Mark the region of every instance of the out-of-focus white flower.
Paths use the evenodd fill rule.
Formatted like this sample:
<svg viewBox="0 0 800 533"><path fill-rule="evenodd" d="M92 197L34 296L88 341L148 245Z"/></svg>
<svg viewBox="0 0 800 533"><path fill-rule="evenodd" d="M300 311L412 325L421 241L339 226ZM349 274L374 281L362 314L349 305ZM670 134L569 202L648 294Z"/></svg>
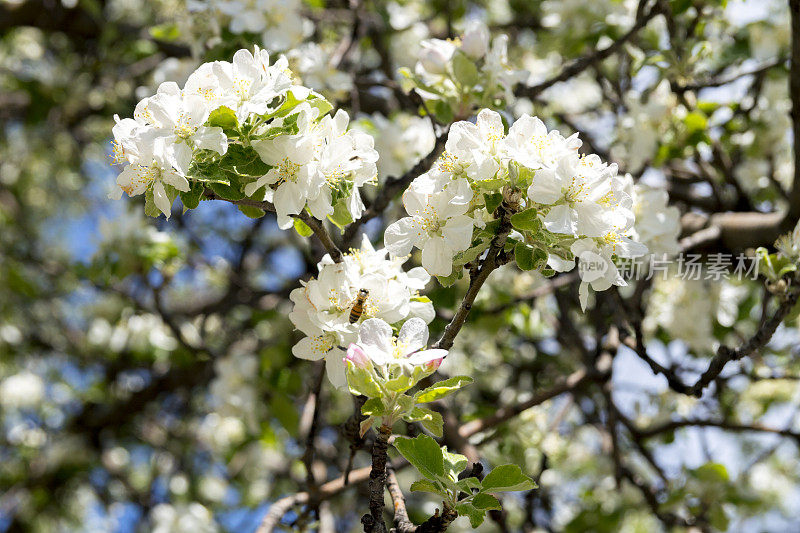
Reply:
<svg viewBox="0 0 800 533"><path fill-rule="evenodd" d="M705 354L712 350L716 342L713 335L714 298L709 284L700 280L683 279L673 274L666 277L656 276L643 324L646 332L651 333L662 327L670 336L685 341L690 350L698 354Z"/></svg>
<svg viewBox="0 0 800 533"><path fill-rule="evenodd" d="M376 112L359 120L353 126L371 135L375 143L374 147L380 157L377 162L378 175L383 179L389 176L400 176L410 169L423 157L429 154L435 145L435 135L429 119L424 117L414 116L407 113L398 113L388 118Z"/></svg>
<svg viewBox="0 0 800 533"><path fill-rule="evenodd" d="M681 231L680 220L680 211L677 207L668 205L669 197L667 191L639 183L634 184L633 178L629 174L624 177L626 192L632 197L635 220L634 226L631 232L631 237L647 246L650 253L655 254L675 254L679 252L678 237Z"/></svg>
<svg viewBox="0 0 800 533"><path fill-rule="evenodd" d="M642 166L655 157L661 139L670 126L674 111L677 105L677 98L671 91L668 79L662 81L656 88L648 93L645 98L641 93L630 91L624 96L627 112L618 122L616 132L616 139L611 151L614 158L625 162L625 167L632 171L639 171Z"/></svg>
<svg viewBox="0 0 800 533"><path fill-rule="evenodd" d="M265 47L274 51L284 51L302 42L314 30L311 22L301 15L302 4L301 0L193 0L190 7L192 11L218 11L229 18L228 29L235 34L249 33L260 34Z"/></svg>
<svg viewBox="0 0 800 533"><path fill-rule="evenodd" d="M289 51L287 55L293 71L298 73L302 84L322 94L333 101L345 96L351 91L353 83L350 75L334 67L331 63L331 54L318 44L313 42L308 42Z"/></svg>
<svg viewBox="0 0 800 533"><path fill-rule="evenodd" d="M38 406L43 401L45 390L45 385L43 380L37 375L29 371L23 371L3 379L0 383L0 403L6 408L30 408Z"/></svg>
<svg viewBox="0 0 800 533"><path fill-rule="evenodd" d="M193 502L194 503L174 505L164 503L156 505L150 512L150 520L153 533L215 533L220 530L209 510L201 504Z"/></svg>

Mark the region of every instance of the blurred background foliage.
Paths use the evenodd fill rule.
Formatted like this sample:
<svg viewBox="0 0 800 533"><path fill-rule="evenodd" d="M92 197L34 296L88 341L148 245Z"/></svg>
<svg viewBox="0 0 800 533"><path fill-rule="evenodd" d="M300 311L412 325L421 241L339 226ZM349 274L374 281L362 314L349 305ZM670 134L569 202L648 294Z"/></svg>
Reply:
<svg viewBox="0 0 800 533"><path fill-rule="evenodd" d="M317 243L278 229L272 216L250 221L233 205L209 201L182 216L178 207L169 221L144 217L141 198L109 202L117 170L109 165L111 116L129 116L136 102L166 80L182 81L202 61L229 58L235 50L288 35L287 20L300 19L300 36L321 49L294 54L295 63L321 52L323 59L298 73L364 123L382 157L380 179L405 171L432 148L433 134L396 88L396 68L413 67L422 38L457 36L466 17L480 17L494 32L510 35L509 62L528 71L530 87L557 74L565 64L621 39L642 15L641 5L629 0L344 1L330 0L243 2L268 15L259 31L235 32L225 2L109 0L0 0L0 529L10 531L253 531L273 501L305 488L304 443L310 423L302 408L322 369L290 355L298 336L288 320L290 290L316 271ZM800 513L798 506L798 338L795 320L786 323L763 353L732 366L701 399L675 393L629 347L617 346L610 378L553 398L472 439L487 465L513 461L537 479L541 489L504 498L504 510L481 528L486 531L685 531L687 521L704 530L791 530ZM580 131L587 147L644 181L666 188L683 213L698 216L729 210L766 212L786 210L793 177L787 67L790 42L789 13L783 2L678 0L605 59L529 98L523 90L504 112L510 117L531 111L565 132ZM618 309L610 297L582 316L577 310L577 287L567 279L557 285L511 266L496 272L480 295L443 371L474 376L477 382L449 402L456 424L487 417L500 406L522 402L581 368L604 350ZM720 343L737 344L756 330L762 313L763 282L656 280L641 287L648 350L666 367L697 376ZM334 479L344 470L350 448L340 429L352 412L350 395L325 385L312 469L318 480ZM282 519L285 530L358 531L361 508L352 503L365 487L357 485L322 503L315 512L297 507ZM433 283L428 292L439 313L431 334L440 333L464 292L461 284L445 289ZM375 243L399 211L395 204L365 227ZM411 517L421 521L439 503L416 493L409 497ZM356 37L346 60L333 69L330 61L351 34ZM705 252L739 252L734 242L714 242ZM368 465L368 453L358 453L355 466ZM470 530L462 518L451 529ZM406 488L413 475L398 473Z"/></svg>

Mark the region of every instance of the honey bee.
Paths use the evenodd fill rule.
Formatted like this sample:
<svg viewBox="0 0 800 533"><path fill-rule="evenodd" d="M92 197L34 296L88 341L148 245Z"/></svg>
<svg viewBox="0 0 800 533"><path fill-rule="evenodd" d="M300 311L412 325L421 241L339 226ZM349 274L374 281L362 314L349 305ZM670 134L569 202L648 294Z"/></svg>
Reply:
<svg viewBox="0 0 800 533"><path fill-rule="evenodd" d="M353 323L357 322L363 313L364 305L369 295L369 289L360 289L353 305L350 311L349 318L349 323Z"/></svg>

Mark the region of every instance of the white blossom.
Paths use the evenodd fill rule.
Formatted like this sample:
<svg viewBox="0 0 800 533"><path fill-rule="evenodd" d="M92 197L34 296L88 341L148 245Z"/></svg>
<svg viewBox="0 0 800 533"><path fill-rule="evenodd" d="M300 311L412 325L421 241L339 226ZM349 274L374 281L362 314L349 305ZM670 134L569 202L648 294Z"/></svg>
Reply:
<svg viewBox="0 0 800 533"><path fill-rule="evenodd" d="M427 323L434 319L434 313L431 301L419 295L431 278L423 269L418 267L405 272L401 267L405 259L387 259L387 250L374 250L368 239L364 237L361 248L344 254L342 263L334 263L327 254L318 265L319 275L306 282L301 282L303 286L292 291L290 297L295 306L288 316L296 328L306 335L293 348L292 352L296 357L312 360L325 359L328 377L335 386L341 387L346 384L343 359L346 347L356 339L359 324L367 319L377 317L394 324L412 317L418 317ZM355 322L350 322L352 308L361 289L367 289L369 293L362 307L362 312Z"/></svg>
<svg viewBox="0 0 800 533"><path fill-rule="evenodd" d="M447 182L444 186L440 186L439 181L425 174L415 179L403 195L403 201L406 211L410 215L395 222L385 229L384 240L387 248L394 257L409 255L413 246L422 249L422 265L431 275L446 276L451 275L453 257L458 252L467 249L471 242L474 220L465 214L473 197L473 193L468 181L462 178Z"/></svg>
<svg viewBox="0 0 800 533"><path fill-rule="evenodd" d="M429 336L428 327L422 319L412 318L405 322L401 328L397 337L393 337L392 327L382 319L372 318L365 321L359 329L357 342L351 346L348 352L348 358L357 364L362 364L367 358L375 365L381 367L390 367L396 365L402 365L411 367L421 365L438 365L447 355L447 350L439 349L422 349L427 345Z"/></svg>
<svg viewBox="0 0 800 533"><path fill-rule="evenodd" d="M40 404L44 398L45 388L44 381L37 375L29 371L24 371L5 378L0 383L0 403L3 407L8 409L15 408L27 408L34 407Z"/></svg>

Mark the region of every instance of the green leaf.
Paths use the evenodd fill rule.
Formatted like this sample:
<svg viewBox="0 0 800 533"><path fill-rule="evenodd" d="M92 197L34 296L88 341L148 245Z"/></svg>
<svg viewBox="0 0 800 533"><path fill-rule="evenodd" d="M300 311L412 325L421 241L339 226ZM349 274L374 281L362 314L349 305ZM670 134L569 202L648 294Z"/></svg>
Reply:
<svg viewBox="0 0 800 533"><path fill-rule="evenodd" d="M215 193L224 199L234 201L240 200L244 198L244 194L236 188L230 185L222 183L215 182L211 182L207 184Z"/></svg>
<svg viewBox="0 0 800 533"><path fill-rule="evenodd" d="M484 478L482 483L483 491L495 492L498 491L521 491L534 489L538 486L531 478L523 474L519 466L512 464L497 466Z"/></svg>
<svg viewBox="0 0 800 533"><path fill-rule="evenodd" d="M369 398L381 398L383 393L380 387L373 379L368 371L358 368L351 364L348 364L346 372L349 390L352 394L359 395L363 395Z"/></svg>
<svg viewBox="0 0 800 533"><path fill-rule="evenodd" d="M385 385L388 390L396 392L404 392L411 388L415 383L412 377L408 375L404 374L400 374L399 376L386 382Z"/></svg>
<svg viewBox="0 0 800 533"><path fill-rule="evenodd" d="M548 256L546 252L540 248L536 248L521 242L515 246L514 251L515 259L520 269L525 270L537 270L543 268L546 264Z"/></svg>
<svg viewBox="0 0 800 533"><path fill-rule="evenodd" d="M361 411L363 415L377 417L382 416L385 412L385 408L384 404L380 398L371 398L366 401L362 407Z"/></svg>
<svg viewBox="0 0 800 533"><path fill-rule="evenodd" d="M514 249L515 260L520 269L526 271L533 270L536 266L532 247L524 243L518 243Z"/></svg>
<svg viewBox="0 0 800 533"><path fill-rule="evenodd" d="M466 456L457 453L449 452L445 447L442 451L443 460L446 474L455 480L461 472L465 469L468 463Z"/></svg>
<svg viewBox="0 0 800 533"><path fill-rule="evenodd" d="M426 479L422 479L416 481L411 484L410 489L411 492L428 492L445 496L444 493L435 483Z"/></svg>
<svg viewBox="0 0 800 533"><path fill-rule="evenodd" d="M331 222L342 230L353 221L352 215L347 207L347 203L346 199L342 199L334 205L334 212L327 217Z"/></svg>
<svg viewBox="0 0 800 533"><path fill-rule="evenodd" d="M415 438L401 437L397 437L394 442L395 447L403 457L407 460L426 478L433 480L444 476L444 470L442 450L433 438L425 434L421 434Z"/></svg>
<svg viewBox="0 0 800 533"><path fill-rule="evenodd" d="M313 230L306 224L302 220L295 218L294 221L294 228L299 235L303 237L308 237L313 235Z"/></svg>
<svg viewBox="0 0 800 533"><path fill-rule="evenodd" d="M538 212L536 208L531 208L512 215L510 220L513 227L521 231L538 232L541 228L541 221L538 216Z"/></svg>
<svg viewBox="0 0 800 533"><path fill-rule="evenodd" d="M729 476L726 468L724 465L717 463L707 463L694 470L694 475L701 481L711 484L717 484L729 481Z"/></svg>
<svg viewBox="0 0 800 533"><path fill-rule="evenodd" d="M480 490L482 487L480 480L475 477L470 477L457 481L456 485L460 491L469 494L471 494L474 489Z"/></svg>
<svg viewBox="0 0 800 533"><path fill-rule="evenodd" d="M471 87L477 85L480 81L480 74L475 64L467 55L460 51L458 51L453 55L452 64L453 74L457 82L464 87Z"/></svg>
<svg viewBox="0 0 800 533"><path fill-rule="evenodd" d="M493 213L496 209L502 202L503 198L501 193L498 192L494 193L485 193L484 197L486 208L489 213Z"/></svg>
<svg viewBox="0 0 800 533"><path fill-rule="evenodd" d="M468 516L472 528L476 528L482 524L485 518L486 511L475 507L471 502L458 502L455 507L455 511L461 516Z"/></svg>
<svg viewBox="0 0 800 533"><path fill-rule="evenodd" d="M189 209L193 209L197 208L202 197L205 188L203 184L199 182L190 182L190 190L186 192L180 192L181 201L185 208Z"/></svg>
<svg viewBox="0 0 800 533"><path fill-rule="evenodd" d="M448 276L437 276L439 283L444 287L449 287L453 285L456 281L462 278L463 274L463 268L457 268Z"/></svg>
<svg viewBox="0 0 800 533"><path fill-rule="evenodd" d="M443 431L443 419L441 414L426 408L416 406L402 418L409 422L419 422L426 429L436 436L441 438Z"/></svg>
<svg viewBox="0 0 800 533"><path fill-rule="evenodd" d="M414 397L417 403L425 403L437 400L444 397L473 382L473 378L466 376L457 376L438 382L431 386L416 393Z"/></svg>
<svg viewBox="0 0 800 533"><path fill-rule="evenodd" d="M433 113L441 122L446 123L451 123L454 119L454 113L450 104L443 100L438 100L434 106Z"/></svg>
<svg viewBox="0 0 800 533"><path fill-rule="evenodd" d="M175 41L181 37L180 29L176 23L165 23L150 28L150 35L155 39L161 41L170 42Z"/></svg>
<svg viewBox="0 0 800 533"><path fill-rule="evenodd" d="M478 493L472 498L472 503L476 508L484 510L501 510L502 507L500 501L494 496L489 494L483 493Z"/></svg>
<svg viewBox="0 0 800 533"><path fill-rule="evenodd" d="M256 219L265 216L265 210L255 207L243 205L239 205L238 207L240 211L248 217Z"/></svg>
<svg viewBox="0 0 800 533"><path fill-rule="evenodd" d="M154 195L152 187L149 187L145 192L145 204L144 211L147 216L156 218L162 214L156 205L154 199Z"/></svg>
<svg viewBox="0 0 800 533"><path fill-rule="evenodd" d="M689 132L704 131L707 127L707 118L702 113L698 112L690 112L684 119L684 123L687 128Z"/></svg>
<svg viewBox="0 0 800 533"><path fill-rule="evenodd" d="M224 130L238 130L239 126L238 120L234 111L226 106L221 106L210 113L209 117L206 123L208 126L215 127L220 127Z"/></svg>

